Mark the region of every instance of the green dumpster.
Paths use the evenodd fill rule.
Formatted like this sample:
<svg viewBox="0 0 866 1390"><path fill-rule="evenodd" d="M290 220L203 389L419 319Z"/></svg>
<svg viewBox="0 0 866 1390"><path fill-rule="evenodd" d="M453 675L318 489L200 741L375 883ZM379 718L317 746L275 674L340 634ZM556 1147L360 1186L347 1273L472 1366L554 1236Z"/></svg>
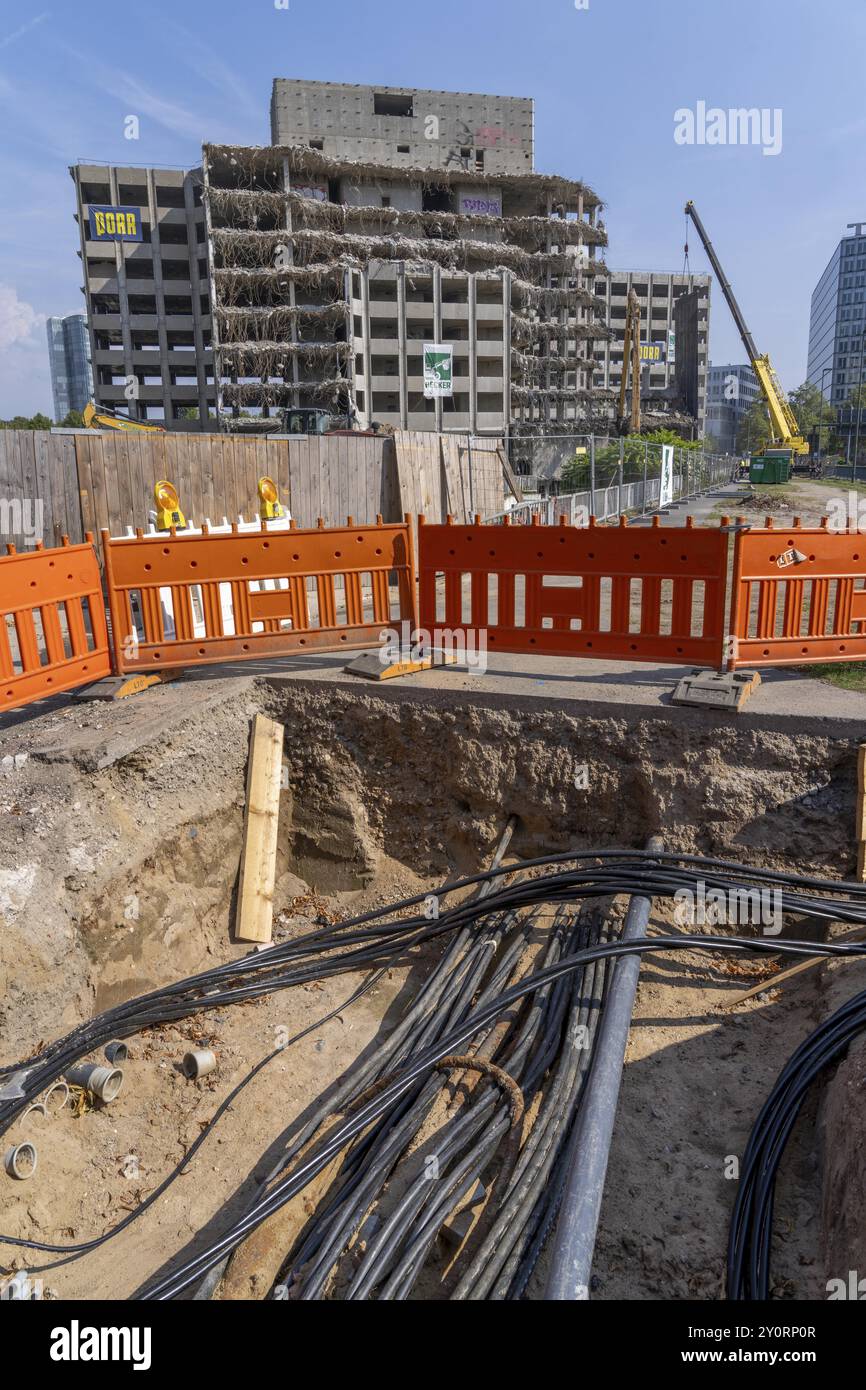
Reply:
<svg viewBox="0 0 866 1390"><path fill-rule="evenodd" d="M751 483L767 486L783 484L789 481L791 473L791 461L790 454L766 453L762 455L755 455L751 458L749 475Z"/></svg>

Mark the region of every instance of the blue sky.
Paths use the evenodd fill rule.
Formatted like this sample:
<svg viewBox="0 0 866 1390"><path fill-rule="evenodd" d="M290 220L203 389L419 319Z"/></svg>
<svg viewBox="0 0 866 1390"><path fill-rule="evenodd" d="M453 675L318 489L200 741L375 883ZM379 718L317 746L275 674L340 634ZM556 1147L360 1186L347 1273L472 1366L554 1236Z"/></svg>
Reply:
<svg viewBox="0 0 866 1390"><path fill-rule="evenodd" d="M685 200L695 199L761 351L769 351L788 389L804 379L810 294L847 222L866 218L866 117L863 100L864 0L591 0L579 10L573 0L363 0L287 0L190 0L57 4L0 2L0 417L51 409L44 318L83 310L69 165L80 158L158 165L197 164L202 139L266 143L271 80L277 76L525 95L536 98L536 167L587 180L607 203L610 266L682 270ZM782 109L782 151L774 157L746 145L678 145L673 113L701 102L710 106ZM719 292L714 293L710 353L715 362L741 361L744 353ZM709 269L694 230L689 237L692 270ZM139 141L124 139L124 116L140 119Z"/></svg>

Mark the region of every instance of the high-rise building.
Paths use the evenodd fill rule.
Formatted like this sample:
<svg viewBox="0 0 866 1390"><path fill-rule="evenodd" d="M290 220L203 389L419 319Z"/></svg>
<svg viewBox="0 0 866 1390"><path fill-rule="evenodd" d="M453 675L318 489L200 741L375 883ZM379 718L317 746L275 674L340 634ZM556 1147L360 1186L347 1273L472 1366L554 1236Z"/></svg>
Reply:
<svg viewBox="0 0 866 1390"><path fill-rule="evenodd" d="M216 429L205 220L201 194L201 172L78 164L69 169L75 185L80 244L96 403L138 418L185 430Z"/></svg>
<svg viewBox="0 0 866 1390"><path fill-rule="evenodd" d="M849 224L850 234L840 240L812 295L811 303L807 376L832 405L839 407L845 404L861 382L866 383L866 361L861 378L861 352L866 334L866 222Z"/></svg>
<svg viewBox="0 0 866 1390"><path fill-rule="evenodd" d="M321 406L352 415L363 425L499 433L508 428L560 431L605 415L610 393L592 386L593 345L607 333L594 283L608 273L595 254L607 242L598 196L584 183L534 172L531 100L276 80L272 104L273 147L204 146L203 167L220 402L242 426L241 413L267 416L285 406ZM425 395L424 343L447 347L453 355L453 394Z"/></svg>
<svg viewBox="0 0 866 1390"><path fill-rule="evenodd" d="M599 197L586 184L534 171L534 108L531 99L276 80L272 91L272 147L204 146L202 169L188 171L77 165L70 170L74 181L97 403L170 428L278 428L283 407L319 407L360 424L494 433L606 427L611 392L593 385L593 348L608 335L595 285L608 274L596 252L607 244ZM450 394L425 390L424 344L446 348L453 364Z"/></svg>
<svg viewBox="0 0 866 1390"><path fill-rule="evenodd" d="M641 308L642 373L641 396L645 405L678 406L697 418L699 432L704 432L706 408L711 276L707 275L683 275L654 271L611 270L608 278L596 281L595 294L605 302L605 315L613 336L610 341L598 345L595 352L595 386L619 390L623 365L623 344L628 295L633 288ZM679 300L693 292L697 295L691 313L681 314L678 337L676 308Z"/></svg>
<svg viewBox="0 0 866 1390"><path fill-rule="evenodd" d="M706 432L713 440L719 452L733 454L737 452L737 438L742 421L748 414L755 400L761 393L759 383L750 364L711 365L709 369L707 395Z"/></svg>
<svg viewBox="0 0 866 1390"><path fill-rule="evenodd" d="M73 410L82 411L93 395L93 381L91 368L89 335L85 316L79 314L63 317L48 317L47 331L54 414L55 421L59 423Z"/></svg>

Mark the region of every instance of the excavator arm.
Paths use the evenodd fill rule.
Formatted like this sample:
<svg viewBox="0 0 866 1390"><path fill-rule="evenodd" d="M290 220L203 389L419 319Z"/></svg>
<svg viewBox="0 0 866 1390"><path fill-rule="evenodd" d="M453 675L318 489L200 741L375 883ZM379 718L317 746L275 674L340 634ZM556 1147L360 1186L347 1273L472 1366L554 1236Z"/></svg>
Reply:
<svg viewBox="0 0 866 1390"><path fill-rule="evenodd" d="M632 288L628 294L623 347L623 360L620 384L617 423L618 433L623 434L629 432L634 435L640 433L640 382L641 374L640 351L640 324L641 316L638 298ZM626 415L626 395L630 365L631 366L632 388L630 420Z"/></svg>
<svg viewBox="0 0 866 1390"><path fill-rule="evenodd" d="M147 432L165 432L162 426L137 421L104 408L98 411L92 402L88 402L82 414L85 427L95 429L105 429L134 432L140 431Z"/></svg>

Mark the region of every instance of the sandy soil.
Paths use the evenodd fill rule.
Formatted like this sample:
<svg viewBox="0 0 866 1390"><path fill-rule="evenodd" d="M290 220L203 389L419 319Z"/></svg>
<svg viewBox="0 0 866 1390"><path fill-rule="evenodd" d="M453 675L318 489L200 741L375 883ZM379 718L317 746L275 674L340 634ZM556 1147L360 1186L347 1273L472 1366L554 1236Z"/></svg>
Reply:
<svg viewBox="0 0 866 1390"><path fill-rule="evenodd" d="M514 852L527 856L576 844L639 844L658 826L672 846L843 874L849 870L855 787L852 748L830 737L769 735L737 726L588 719L580 714L498 710L387 704L367 694L295 688L289 696L248 680L154 691L135 708L88 704L38 714L5 746L27 756L0 777L0 1060L11 1063L92 1012L153 986L247 952L231 940L250 718L261 707L285 719L287 784L281 811L277 893L281 930L298 931L320 912L351 913L474 869L489 855L510 810L521 818ZM595 1297L714 1298L720 1295L726 1229L733 1191L724 1162L739 1153L761 1101L790 1052L836 1001L864 985L862 966L817 970L731 1012L724 1008L756 979L755 968L699 962L684 953L647 963L642 973L598 1248ZM0 1174L0 1231L56 1242L85 1240L116 1224L176 1164L232 1086L273 1046L278 1027L293 1033L339 1006L359 981L346 977L134 1039L122 1095L107 1108L19 1120L7 1141L33 1136L41 1154L37 1177L20 1185ZM246 1201L250 1174L269 1170L286 1129L397 1016L417 987L418 975L395 970L387 983L272 1063L239 1098L166 1197L117 1241L45 1277L58 1296L124 1297L185 1249L227 1203ZM845 1258L866 1267L862 1221L863 1062L826 1088L820 1125L806 1114L780 1188L776 1277L784 1297L820 1296L828 1276ZM178 1064L191 1042L213 1044L219 1069L202 1084L183 1079ZM850 1172L859 1207L844 1216L838 1193ZM591 795L575 788L574 765L588 766Z"/></svg>

